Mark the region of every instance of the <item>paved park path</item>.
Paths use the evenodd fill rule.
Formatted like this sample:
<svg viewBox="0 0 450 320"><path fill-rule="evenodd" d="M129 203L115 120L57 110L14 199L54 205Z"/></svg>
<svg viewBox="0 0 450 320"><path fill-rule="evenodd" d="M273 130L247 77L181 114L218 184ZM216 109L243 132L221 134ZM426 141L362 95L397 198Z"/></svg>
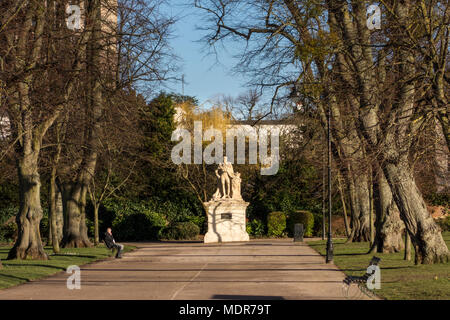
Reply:
<svg viewBox="0 0 450 320"><path fill-rule="evenodd" d="M305 243L295 244L290 240L260 240L243 243L212 244L194 243L138 243L135 251L125 254L123 259L111 259L81 267L81 290L70 290L66 288L67 273L63 272L45 279L28 283L0 291L0 299L179 299L345 299L342 293L342 281L345 276L334 264L326 264L323 258Z"/></svg>

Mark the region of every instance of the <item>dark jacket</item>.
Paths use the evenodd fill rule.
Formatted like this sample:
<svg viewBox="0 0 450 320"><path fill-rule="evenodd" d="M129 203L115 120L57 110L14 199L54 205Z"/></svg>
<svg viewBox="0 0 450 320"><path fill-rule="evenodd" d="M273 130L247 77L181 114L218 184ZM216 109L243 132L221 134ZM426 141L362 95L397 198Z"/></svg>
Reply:
<svg viewBox="0 0 450 320"><path fill-rule="evenodd" d="M110 249L114 247L114 239L112 235L107 232L105 232L104 237L104 241L107 247Z"/></svg>

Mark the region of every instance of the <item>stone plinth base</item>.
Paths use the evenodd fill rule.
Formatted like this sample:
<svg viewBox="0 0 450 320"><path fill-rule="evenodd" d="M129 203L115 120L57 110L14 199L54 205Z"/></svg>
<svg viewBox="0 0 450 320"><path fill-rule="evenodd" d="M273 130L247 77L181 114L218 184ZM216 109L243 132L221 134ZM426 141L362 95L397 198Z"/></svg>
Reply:
<svg viewBox="0 0 450 320"><path fill-rule="evenodd" d="M216 201L211 201L204 203L207 210L208 218L208 231L205 235L204 239L204 243L226 242L239 241L249 241L249 236L246 230L246 208L249 204L248 202L236 200L220 200Z"/></svg>

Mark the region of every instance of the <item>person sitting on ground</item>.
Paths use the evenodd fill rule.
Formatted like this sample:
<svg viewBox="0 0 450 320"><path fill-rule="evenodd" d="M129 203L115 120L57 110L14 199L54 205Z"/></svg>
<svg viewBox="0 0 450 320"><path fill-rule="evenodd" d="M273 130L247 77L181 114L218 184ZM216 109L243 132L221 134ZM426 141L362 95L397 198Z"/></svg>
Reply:
<svg viewBox="0 0 450 320"><path fill-rule="evenodd" d="M106 246L110 249L117 249L117 253L115 257L118 258L122 258L121 254L124 247L122 244L120 244L116 243L112 234L112 230L111 228L107 228L107 231L105 232L104 239Z"/></svg>

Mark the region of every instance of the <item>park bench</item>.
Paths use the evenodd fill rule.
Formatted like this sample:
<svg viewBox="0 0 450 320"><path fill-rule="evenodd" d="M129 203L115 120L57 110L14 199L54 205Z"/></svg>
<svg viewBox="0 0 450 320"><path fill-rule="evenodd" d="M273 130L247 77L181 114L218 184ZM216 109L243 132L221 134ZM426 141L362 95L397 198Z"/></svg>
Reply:
<svg viewBox="0 0 450 320"><path fill-rule="evenodd" d="M370 277L374 275L376 271L374 267L371 272L366 272L364 275L360 276L347 276L343 281L343 287L345 288L347 295L348 293L349 288L352 284L356 284L362 292L369 296L374 296L374 295L373 291L368 288L367 285L367 281ZM370 266L378 266L381 259L375 256L374 256L369 263L368 270Z"/></svg>
<svg viewBox="0 0 450 320"><path fill-rule="evenodd" d="M107 249L109 249L111 252L111 254L114 254L115 247L110 247L112 248L108 247L108 246L105 240L103 238L103 241Z"/></svg>

